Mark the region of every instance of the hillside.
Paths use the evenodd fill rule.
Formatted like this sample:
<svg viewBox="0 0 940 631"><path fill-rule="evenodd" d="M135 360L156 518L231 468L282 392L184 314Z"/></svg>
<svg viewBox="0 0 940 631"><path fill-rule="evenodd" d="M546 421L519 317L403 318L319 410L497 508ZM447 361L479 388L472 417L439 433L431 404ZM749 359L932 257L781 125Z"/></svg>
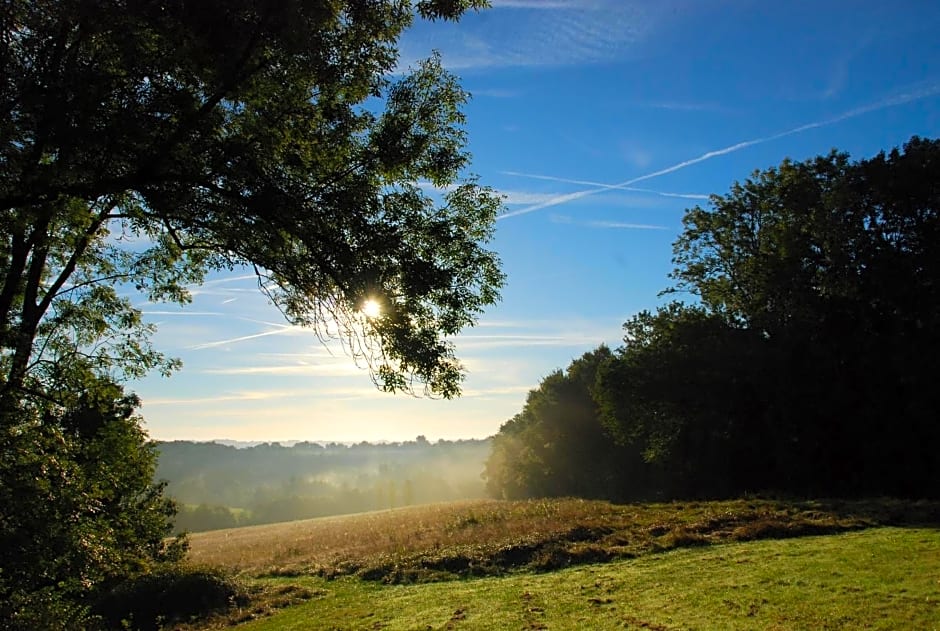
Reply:
<svg viewBox="0 0 940 631"><path fill-rule="evenodd" d="M254 600L227 618L227 622L260 619L248 629L391 628L499 628L496 621L509 620L514 628L582 628L586 618L596 628L641 627L659 629L688 628L930 628L940 622L936 599L940 562L940 504L923 502L778 502L769 500L622 505L574 500L514 502L481 501L431 505L344 517L293 522L192 535L191 561L227 567L251 579Z"/></svg>

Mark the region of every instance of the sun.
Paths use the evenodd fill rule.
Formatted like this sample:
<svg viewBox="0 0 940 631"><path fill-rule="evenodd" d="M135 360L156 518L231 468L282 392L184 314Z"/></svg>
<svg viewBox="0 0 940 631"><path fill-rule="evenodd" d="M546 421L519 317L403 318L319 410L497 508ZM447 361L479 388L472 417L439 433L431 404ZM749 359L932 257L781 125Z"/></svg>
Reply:
<svg viewBox="0 0 940 631"><path fill-rule="evenodd" d="M362 313L368 318L378 318L381 314L381 306L378 301L372 299L368 299L363 302L361 309Z"/></svg>

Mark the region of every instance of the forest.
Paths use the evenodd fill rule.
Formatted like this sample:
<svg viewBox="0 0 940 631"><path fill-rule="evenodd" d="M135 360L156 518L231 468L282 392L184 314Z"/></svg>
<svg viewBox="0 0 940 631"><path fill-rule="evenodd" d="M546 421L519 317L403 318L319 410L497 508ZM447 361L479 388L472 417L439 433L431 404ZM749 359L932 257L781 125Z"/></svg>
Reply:
<svg viewBox="0 0 940 631"><path fill-rule="evenodd" d="M277 443L268 443L242 448L216 443L201 443L185 441L162 442L157 445L159 457L155 478L167 481L166 493L180 505L174 524L176 532L192 532L386 509L435 502L485 497L485 490L481 472L490 448L489 440L429 441L421 435L416 440L399 443L360 443L352 444L300 442L287 447Z"/></svg>
<svg viewBox="0 0 940 631"><path fill-rule="evenodd" d="M911 498L940 496L940 392L936 388L940 367L940 141L913 138L901 148L856 162L838 152L757 172L724 195L711 195L709 207L688 209L674 247L673 285L663 293L674 300L628 319L620 348L597 347L545 377L529 394L522 410L500 427L486 468L488 490L497 497L575 496L619 500L726 497L755 493L824 497L886 495Z"/></svg>

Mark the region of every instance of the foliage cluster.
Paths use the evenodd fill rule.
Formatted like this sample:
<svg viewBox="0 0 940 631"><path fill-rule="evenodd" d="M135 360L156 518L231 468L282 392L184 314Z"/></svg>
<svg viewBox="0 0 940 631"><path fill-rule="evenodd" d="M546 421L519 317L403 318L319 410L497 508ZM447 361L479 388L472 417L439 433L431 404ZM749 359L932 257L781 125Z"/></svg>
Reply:
<svg viewBox="0 0 940 631"><path fill-rule="evenodd" d="M839 152L758 172L723 196L712 196L710 207L689 209L674 249L674 292L689 292L697 299L690 303L672 302L652 312L642 312L625 323L624 345L615 351L600 347L545 378L529 395L523 410L500 429L486 471L490 491L499 498L579 495L617 499L730 496L765 491L811 496L866 496L937 497L940 493L940 394L935 386L940 368L940 141L913 138L901 149L856 162Z"/></svg>
<svg viewBox="0 0 940 631"><path fill-rule="evenodd" d="M87 627L93 623L86 606L93 601L98 588L116 580L138 576L164 564L180 560L186 549L184 539L167 540L176 506L163 495L163 485L152 482L157 460L155 447L146 437L134 412L137 398L123 395L119 387L109 383L93 383L68 409L44 411L40 418L21 408L14 419L6 418L0 438L0 474L4 483L0 487L0 627L53 629Z"/></svg>
<svg viewBox="0 0 940 631"><path fill-rule="evenodd" d="M480 475L490 447L489 440L439 441L433 444L421 437L414 441L374 444L364 442L351 445L300 442L289 447L268 443L242 448L213 443L165 442L157 446L160 455L156 478L168 481L167 493L181 504L175 523L178 531L191 532L385 509L418 504L485 497L485 487Z"/></svg>

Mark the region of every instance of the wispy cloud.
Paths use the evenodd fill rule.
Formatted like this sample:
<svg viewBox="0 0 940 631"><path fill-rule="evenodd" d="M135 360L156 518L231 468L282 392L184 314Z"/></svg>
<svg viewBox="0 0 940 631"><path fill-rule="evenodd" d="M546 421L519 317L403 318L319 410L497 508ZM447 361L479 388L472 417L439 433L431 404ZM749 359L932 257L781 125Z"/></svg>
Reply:
<svg viewBox="0 0 940 631"><path fill-rule="evenodd" d="M680 112L704 112L729 113L733 111L731 108L713 103L687 102L665 101L646 101L635 103L639 107Z"/></svg>
<svg viewBox="0 0 940 631"><path fill-rule="evenodd" d="M426 191L430 191L440 193L452 192L458 188L458 184L450 184L443 186L437 186L432 182L425 180L420 180L414 183L419 188Z"/></svg>
<svg viewBox="0 0 940 631"><path fill-rule="evenodd" d="M349 360L345 363L314 364L278 365L214 368L207 369L200 371L206 374L226 375L259 376L263 375L274 376L333 376L337 377L355 375L361 376L366 369Z"/></svg>
<svg viewBox="0 0 940 631"><path fill-rule="evenodd" d="M842 113L834 117L802 125L774 134L744 141L719 149L707 152L699 156L653 172L630 179L615 185L608 185L566 194L501 215L498 219L502 219L527 214L545 208L555 206L579 199L615 188L627 186L681 170L699 163L742 150L749 147L773 141L813 129L831 125L872 112L931 97L940 94L940 83L930 83Z"/></svg>
<svg viewBox="0 0 940 631"><path fill-rule="evenodd" d="M562 0L491 0L491 4L492 8L515 8L545 10L560 9L569 9L578 7L578 3L571 0L566 1Z"/></svg>
<svg viewBox="0 0 940 631"><path fill-rule="evenodd" d="M148 407L178 405L189 405L212 404L223 402L240 401L254 401L284 398L292 398L304 392L296 390L288 391L270 390L266 391L249 391L225 393L206 397L163 397L154 397L146 399L144 406Z"/></svg>
<svg viewBox="0 0 940 631"><path fill-rule="evenodd" d="M486 97L503 99L520 98L524 93L518 90L493 88L484 88L482 89L472 89L468 90L473 97Z"/></svg>
<svg viewBox="0 0 940 631"><path fill-rule="evenodd" d="M571 335L462 335L455 342L459 350L474 349L518 348L533 347L585 347L603 342L603 338L593 335L569 334Z"/></svg>
<svg viewBox="0 0 940 631"><path fill-rule="evenodd" d="M548 201L557 197L558 193L538 193L518 191L500 190L499 192L503 199L505 205L528 205L541 203Z"/></svg>
<svg viewBox="0 0 940 631"><path fill-rule="evenodd" d="M660 7L645 3L627 2L623 0L496 0L491 11L464 16L459 25L438 23L431 29L418 27L409 32L402 42L402 59L404 67L425 56L428 49L439 49L446 66L453 69L534 66L566 66L605 62L621 58L640 42L648 38L653 24L664 12Z"/></svg>
<svg viewBox="0 0 940 631"><path fill-rule="evenodd" d="M501 386L486 388L469 388L463 391L461 395L462 398L484 398L506 396L517 396L521 394L526 394L535 387L528 385L518 385L514 386Z"/></svg>
<svg viewBox="0 0 940 631"><path fill-rule="evenodd" d="M199 285L192 287L203 287L217 285L221 285L248 280L257 280L257 276L254 274L240 274L242 275L231 276L220 278L207 280Z"/></svg>
<svg viewBox="0 0 940 631"><path fill-rule="evenodd" d="M660 225L598 220L584 221L579 221L565 215L560 215L552 214L549 219L553 223L577 225L594 228L615 229L654 230L669 230L668 227Z"/></svg>
<svg viewBox="0 0 940 631"><path fill-rule="evenodd" d="M193 311L179 310L175 311L169 310L149 310L145 309L141 312L146 316L198 316L202 317L213 316L223 316L227 314L221 312L207 311Z"/></svg>
<svg viewBox="0 0 940 631"><path fill-rule="evenodd" d="M590 227L616 229L628 229L651 230L668 230L668 227L659 225L643 224L622 222L606 221L589 221L584 224Z"/></svg>

